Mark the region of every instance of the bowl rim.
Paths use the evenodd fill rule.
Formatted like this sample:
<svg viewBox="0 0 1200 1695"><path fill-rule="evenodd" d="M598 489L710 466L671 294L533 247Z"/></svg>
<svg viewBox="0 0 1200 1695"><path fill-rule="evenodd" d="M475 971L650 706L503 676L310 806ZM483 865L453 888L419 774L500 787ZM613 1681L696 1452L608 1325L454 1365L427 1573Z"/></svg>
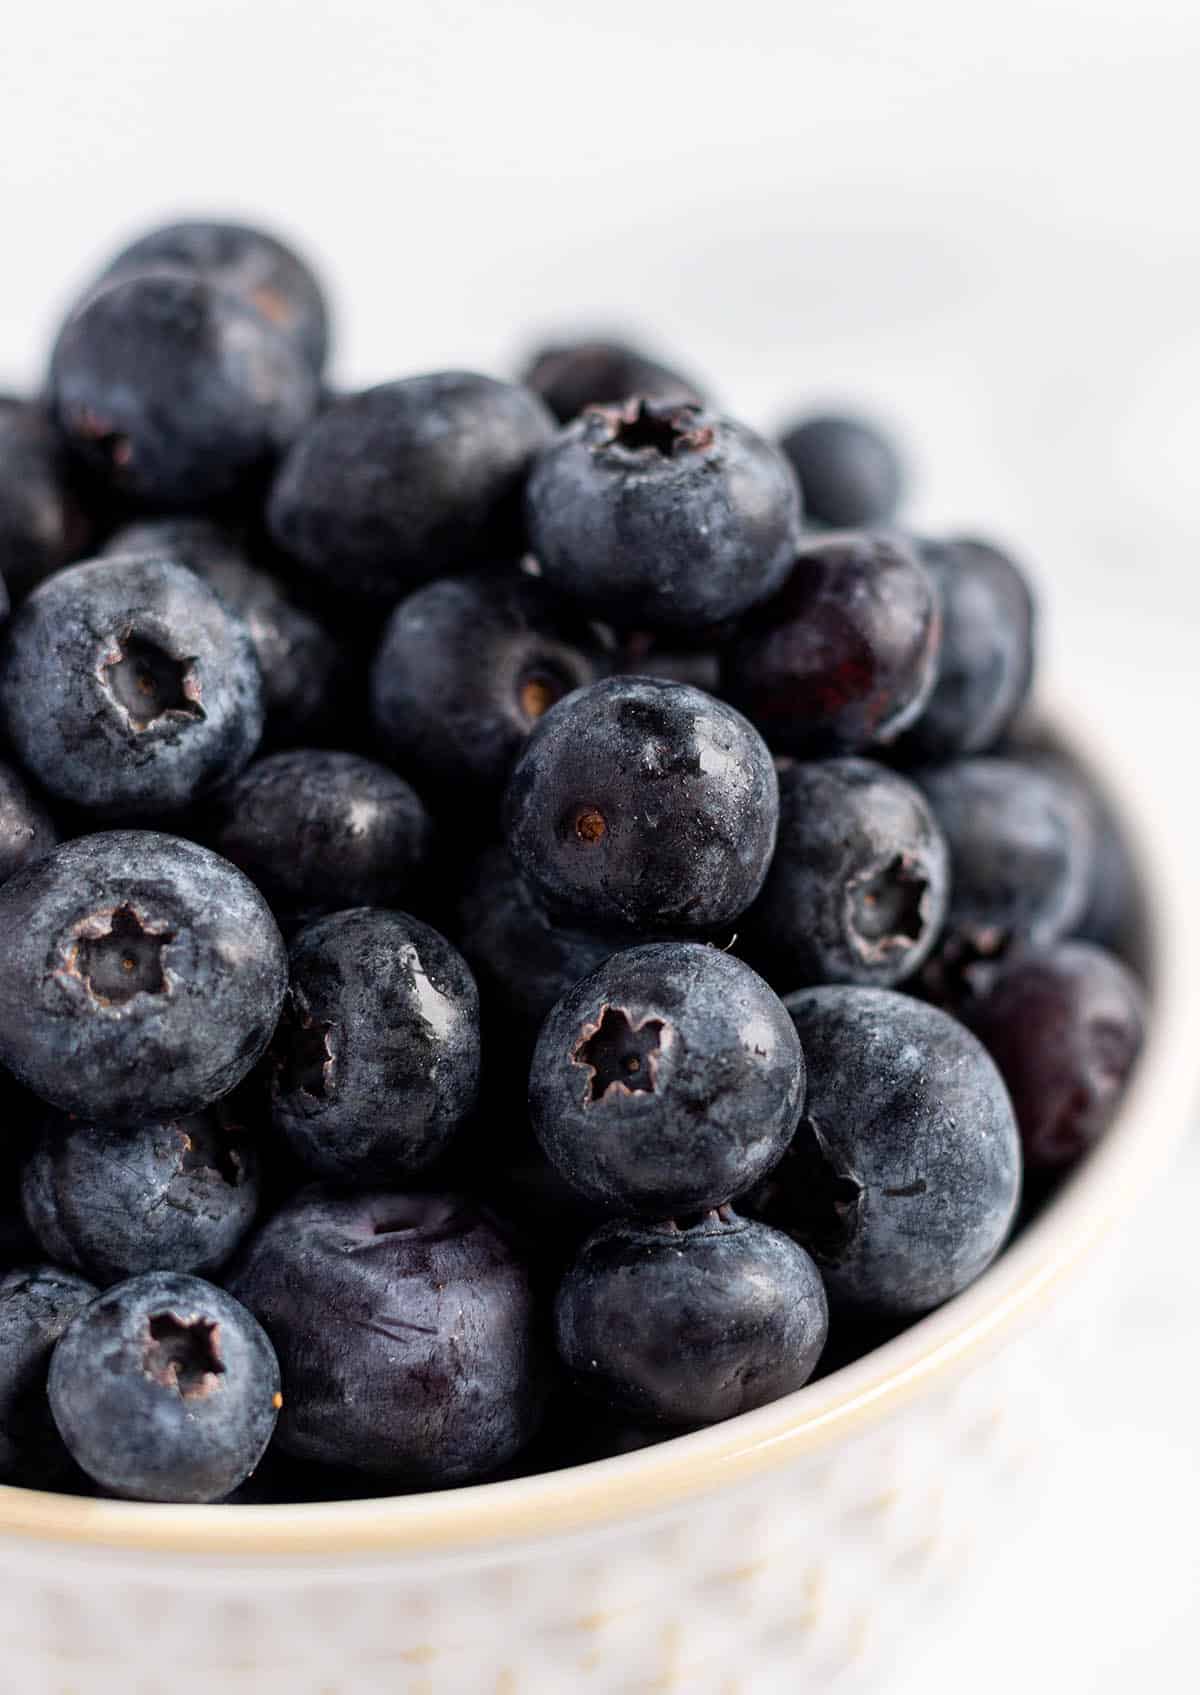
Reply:
<svg viewBox="0 0 1200 1695"><path fill-rule="evenodd" d="M123 1551L263 1559L284 1556L427 1556L533 1543L662 1514L698 1498L762 1478L879 1421L962 1370L1037 1314L1144 1190L1185 1130L1196 1099L1198 1068L1189 1012L1200 1003L1200 924L1192 916L1183 832L1157 828L1152 836L1140 820L1162 817L1168 801L1167 776L1127 734L1099 751L1094 727L1051 705L1038 713L1109 792L1120 796L1119 810L1143 879L1153 1008L1144 1052L1119 1118L1058 1195L971 1288L879 1348L781 1400L721 1424L633 1453L531 1476L427 1494L290 1505L172 1506L79 1498L0 1484L0 1538Z"/></svg>

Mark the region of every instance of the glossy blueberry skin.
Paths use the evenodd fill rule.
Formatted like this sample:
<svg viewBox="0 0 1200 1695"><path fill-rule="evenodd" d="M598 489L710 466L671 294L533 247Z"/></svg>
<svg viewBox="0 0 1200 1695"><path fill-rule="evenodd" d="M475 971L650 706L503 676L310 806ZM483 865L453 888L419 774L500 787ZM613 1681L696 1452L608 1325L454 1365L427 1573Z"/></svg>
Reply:
<svg viewBox="0 0 1200 1695"><path fill-rule="evenodd" d="M337 644L312 614L294 602L281 581L250 563L231 533L205 518L150 519L124 526L111 537L103 552L107 555L144 555L176 561L198 575L246 625L262 674L265 717L264 738L277 744L301 743L312 733L325 731L334 717L334 695L343 681Z"/></svg>
<svg viewBox="0 0 1200 1695"><path fill-rule="evenodd" d="M200 792L243 768L257 746L263 726L262 676L246 628L204 583L182 565L156 558L105 558L73 566L52 576L28 597L9 624L0 649L0 708L9 737L24 765L52 797L109 818L171 813L188 805Z"/></svg>
<svg viewBox="0 0 1200 1695"><path fill-rule="evenodd" d="M525 500L529 540L546 582L592 615L618 626L685 631L716 626L770 595L787 577L800 536L801 506L795 479L785 459L765 440L735 421L685 404L634 399L620 406L590 408L539 455L530 476Z"/></svg>
<svg viewBox="0 0 1200 1695"><path fill-rule="evenodd" d="M287 982L287 952L263 897L233 865L195 843L151 832L118 831L81 837L60 846L0 885L0 931L9 940L0 954L0 1062L50 1105L89 1121L134 1124L189 1115L206 1107L236 1086L260 1057L275 1027Z"/></svg>
<svg viewBox="0 0 1200 1695"><path fill-rule="evenodd" d="M1133 975L1116 957L1087 942L1067 941L1045 950L1029 950L1001 963L961 1006L961 1014L992 1055L1011 1094L1029 1168L1056 1169L1073 1163L1102 1137L1118 1110L1143 1043L1146 1015L1145 996Z"/></svg>
<svg viewBox="0 0 1200 1695"><path fill-rule="evenodd" d="M943 542L923 541L918 544L921 558L938 588L942 607L943 627L937 681L922 714L905 738L904 749L916 758L934 762L986 752L1001 740L1028 697L1033 680L1035 656L1035 605L1026 577L1010 556L987 543L964 537Z"/></svg>
<svg viewBox="0 0 1200 1695"><path fill-rule="evenodd" d="M563 1175L585 1195L619 1213L661 1218L717 1206L748 1189L778 1160L796 1128L805 1095L805 1056L784 1006L764 981L742 961L709 945L664 942L618 952L565 995L545 1020L535 1048L528 1081L531 1118L544 1150Z"/></svg>
<svg viewBox="0 0 1200 1695"><path fill-rule="evenodd" d="M875 425L861 418L840 414L817 414L794 425L783 434L779 445L799 478L808 517L836 529L866 527L885 524L893 517L905 492L906 476L903 463L892 439Z"/></svg>
<svg viewBox="0 0 1200 1695"><path fill-rule="evenodd" d="M920 789L887 768L859 757L808 763L783 762L780 772L780 822L777 848L762 892L743 927L742 951L783 991L826 982L892 987L911 976L927 958L939 936L949 900L949 854L942 834Z"/></svg>
<svg viewBox="0 0 1200 1695"><path fill-rule="evenodd" d="M804 1245L818 1261L834 1313L915 1316L944 1303L975 1280L1001 1250L1015 1216L1021 1185L1021 1151L1013 1110L1002 1079L980 1042L946 1012L891 990L828 985L800 991L786 998L809 1063L809 1088L804 1114L790 1148L771 1176L742 1204Z"/></svg>
<svg viewBox="0 0 1200 1695"><path fill-rule="evenodd" d="M126 1129L64 1118L47 1121L22 1173L22 1202L28 1224L47 1256L105 1286L145 1271L164 1270L212 1274L227 1262L255 1219L259 1193L257 1152L250 1139L229 1133L214 1113Z"/></svg>
<svg viewBox="0 0 1200 1695"><path fill-rule="evenodd" d="M322 1178L361 1186L418 1172L443 1152L475 1104L479 1086L480 1044L478 991L463 957L438 932L404 912L362 908L332 914L303 928L291 944L288 1008L272 1049L272 1119L303 1166Z"/></svg>
<svg viewBox="0 0 1200 1695"><path fill-rule="evenodd" d="M430 852L432 825L421 799L406 781L387 768L358 754L319 749L292 749L258 759L214 797L210 811L210 844L245 872L265 896L282 923L304 922L351 905L402 905L416 893Z"/></svg>
<svg viewBox="0 0 1200 1695"><path fill-rule="evenodd" d="M380 744L392 761L431 789L461 798L467 789L472 806L481 791L498 794L535 723L564 695L595 680L606 669L597 640L587 624L534 578L514 572L493 572L429 583L402 601L390 615L371 672L372 715Z"/></svg>
<svg viewBox="0 0 1200 1695"><path fill-rule="evenodd" d="M562 1283L555 1304L556 1347L577 1388L615 1413L644 1424L692 1427L714 1423L763 1405L802 1387L815 1369L828 1333L828 1310L820 1272L810 1256L782 1233L724 1209L684 1228L622 1221L605 1225L586 1241Z"/></svg>
<svg viewBox="0 0 1200 1695"><path fill-rule="evenodd" d="M519 498L532 458L553 436L553 419L541 401L527 389L469 373L446 372L389 383L333 401L313 422L282 465L269 499L268 520L275 542L307 573L341 593L379 606L391 604L414 587L437 576L519 556L523 545Z"/></svg>
<svg viewBox="0 0 1200 1695"><path fill-rule="evenodd" d="M94 538L95 526L75 482L62 442L42 406L0 398L0 578L16 602L47 575L86 553Z"/></svg>
<svg viewBox="0 0 1200 1695"><path fill-rule="evenodd" d="M27 1487L53 1487L70 1479L74 1467L55 1426L47 1398L47 1375L53 1350L70 1321L98 1292L91 1283L58 1266L29 1264L9 1271L0 1279L0 1481Z"/></svg>
<svg viewBox="0 0 1200 1695"><path fill-rule="evenodd" d="M733 922L758 895L775 847L779 785L768 750L752 726L735 710L689 685L649 678L611 677L570 695L540 719L515 767L504 800L504 834L515 864L555 915L598 930L703 932Z"/></svg>
<svg viewBox="0 0 1200 1695"><path fill-rule="evenodd" d="M234 295L297 346L317 374L325 363L329 337L328 309L318 280L308 265L290 248L264 230L229 222L191 220L154 228L128 245L112 260L100 279L102 283L149 270L165 268L192 272L220 290Z"/></svg>
<svg viewBox="0 0 1200 1695"><path fill-rule="evenodd" d="M53 352L50 373L51 407L60 432L91 475L120 499L145 507L185 510L227 501L252 491L315 414L319 380L304 354L252 306L192 273L158 271L137 273L112 282L86 297L63 326Z"/></svg>
<svg viewBox="0 0 1200 1695"><path fill-rule="evenodd" d="M0 884L19 870L51 850L59 840L58 830L42 803L36 798L23 778L13 766L0 761Z"/></svg>
<svg viewBox="0 0 1200 1695"><path fill-rule="evenodd" d="M577 982L588 975L630 940L555 924L516 871L508 852L500 846L488 849L470 873L459 903L457 934L461 948L478 982L489 1025L514 1027L531 1042L553 1006Z"/></svg>
<svg viewBox="0 0 1200 1695"><path fill-rule="evenodd" d="M920 716L935 684L941 635L941 616L935 584L911 547L898 537L847 531L808 541L800 549L783 590L747 618L725 652L722 676L726 695L756 724L775 750L807 758L862 752L891 743Z"/></svg>
<svg viewBox="0 0 1200 1695"><path fill-rule="evenodd" d="M533 356L522 376L526 385L541 396L560 423L567 424L589 406L621 402L634 396L675 404L703 404L703 396L689 380L628 343L597 338L544 347Z"/></svg>
<svg viewBox="0 0 1200 1695"><path fill-rule="evenodd" d="M1088 818L1073 788L1046 771L1016 760L983 756L918 773L918 779L947 841L951 860L951 896L942 939L929 965L931 990L978 960L994 959L1019 945L1047 946L1071 932L1084 913L1092 874L1093 842Z"/></svg>
<svg viewBox="0 0 1200 1695"><path fill-rule="evenodd" d="M246 1480L264 1454L276 1424L280 1402L280 1367L268 1338L252 1314L230 1294L199 1278L174 1272L152 1271L118 1284L96 1298L72 1319L55 1351L49 1371L50 1406L58 1429L74 1459L109 1495L132 1500L197 1503L220 1500Z"/></svg>
<svg viewBox="0 0 1200 1695"><path fill-rule="evenodd" d="M229 1286L257 1315L278 1349L286 1392L277 1443L288 1455L412 1486L454 1485L483 1477L511 1459L533 1435L541 1415L544 1376L529 1278L510 1241L473 1203L453 1195L375 1191L349 1197L320 1187L305 1190L276 1214L253 1239Z"/></svg>

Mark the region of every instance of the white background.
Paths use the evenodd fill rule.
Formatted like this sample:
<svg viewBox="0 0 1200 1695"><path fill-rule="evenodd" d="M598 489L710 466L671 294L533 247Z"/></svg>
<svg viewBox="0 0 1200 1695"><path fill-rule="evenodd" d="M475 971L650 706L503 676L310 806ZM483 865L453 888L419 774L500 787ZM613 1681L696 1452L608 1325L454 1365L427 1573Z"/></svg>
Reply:
<svg viewBox="0 0 1200 1695"><path fill-rule="evenodd" d="M3 9L0 82L0 385L37 383L58 314L78 283L127 235L180 210L259 216L306 245L325 267L339 311L338 379L355 384L449 364L506 370L543 330L581 323L637 326L713 382L729 408L767 425L812 397L856 396L904 426L921 472L916 513L928 523L972 523L1009 537L1035 565L1049 609L1049 643L1059 680L1101 728L1133 713L1145 727L1147 758L1179 762L1173 829L1200 826L1195 648L1200 612L1200 18L1189 4L842 0L640 1L466 0L102 0L21 0ZM1195 1690L1200 1493L1200 1280L1193 1251L1200 1164L1194 1156L1127 1242L1127 1299L1113 1317L1111 1376L1104 1397L1079 1409L1079 1432L1034 1523L1005 1548L980 1550L989 1574L889 1675L886 1695L1009 1695L1021 1684L1069 1695Z"/></svg>

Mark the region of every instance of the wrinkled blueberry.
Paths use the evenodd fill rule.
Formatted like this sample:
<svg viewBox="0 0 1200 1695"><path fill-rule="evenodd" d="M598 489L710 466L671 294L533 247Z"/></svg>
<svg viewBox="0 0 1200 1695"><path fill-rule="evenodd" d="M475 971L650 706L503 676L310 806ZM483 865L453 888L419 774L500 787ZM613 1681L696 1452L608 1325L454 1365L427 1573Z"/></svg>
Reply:
<svg viewBox="0 0 1200 1695"><path fill-rule="evenodd" d="M834 986L802 990L786 998L810 1068L808 1097L796 1136L776 1169L743 1205L799 1241L819 1261L833 1311L914 1317L950 1299L982 1274L1003 1245L1015 1216L1021 1181L1021 1149L1011 1104L998 1070L978 1040L942 1010L888 989Z"/></svg>
<svg viewBox="0 0 1200 1695"><path fill-rule="evenodd" d="M803 420L786 431L779 444L798 476L808 516L833 528L854 528L884 524L894 516L905 489L905 470L893 440L877 427L861 418L837 414L820 414Z"/></svg>
<svg viewBox="0 0 1200 1695"><path fill-rule="evenodd" d="M687 685L645 678L618 677L603 680L568 697L539 721L515 767L505 798L506 838L515 863L556 914L597 929L704 931L729 923L748 907L761 888L776 841L778 782L767 748L750 724L730 707Z"/></svg>
<svg viewBox="0 0 1200 1695"><path fill-rule="evenodd" d="M95 526L77 490L63 446L46 412L40 406L0 399L0 579L16 602L45 577L86 552L93 539Z"/></svg>
<svg viewBox="0 0 1200 1695"><path fill-rule="evenodd" d="M399 905L407 902L417 888L430 848L431 822L423 804L410 785L388 768L355 753L294 748L258 759L212 799L210 844L245 872L268 900L279 919L292 924L355 905Z"/></svg>
<svg viewBox="0 0 1200 1695"><path fill-rule="evenodd" d="M281 1402L279 1366L270 1343L254 1316L231 1295L197 1277L154 1270L118 1284L96 1298L71 1320L54 1352L49 1374L49 1402L60 1433L74 1460L109 1494L126 1499L188 1503L214 1502L238 1487L256 1466L271 1439Z"/></svg>
<svg viewBox="0 0 1200 1695"><path fill-rule="evenodd" d="M618 403L634 396L675 404L703 404L702 396L689 380L625 342L597 339L544 347L532 358L524 373L523 382L542 397L561 424L571 421L589 405Z"/></svg>
<svg viewBox="0 0 1200 1695"><path fill-rule="evenodd" d="M91 1122L144 1123L198 1112L233 1088L254 1065L274 1031L286 985L286 951L267 904L237 868L197 844L156 833L125 831L86 836L60 846L0 885L0 930L7 942L0 954L0 1061L43 1100Z"/></svg>
<svg viewBox="0 0 1200 1695"><path fill-rule="evenodd" d="M729 698L757 724L774 749L806 757L859 752L892 742L919 717L935 684L941 631L940 609L935 584L911 547L898 537L846 532L805 542L783 589L746 619L724 654L723 679Z"/></svg>
<svg viewBox="0 0 1200 1695"><path fill-rule="evenodd" d="M723 1209L694 1222L658 1224L614 1222L590 1236L562 1282L555 1305L556 1347L577 1388L629 1419L681 1427L710 1424L761 1406L803 1386L815 1369L827 1336L828 1310L820 1272L810 1256L782 1233Z"/></svg>
<svg viewBox="0 0 1200 1695"><path fill-rule="evenodd" d="M0 884L20 869L48 852L58 841L58 832L46 809L32 793L23 778L12 766L0 761Z"/></svg>
<svg viewBox="0 0 1200 1695"><path fill-rule="evenodd" d="M349 1197L313 1187L282 1208L253 1239L229 1286L259 1317L279 1352L286 1395L278 1433L279 1446L291 1456L382 1477L395 1485L452 1485L483 1477L511 1459L533 1435L540 1417L544 1383L533 1301L526 1272L508 1239L468 1201L449 1195L375 1192Z"/></svg>
<svg viewBox="0 0 1200 1695"><path fill-rule="evenodd" d="M10 739L27 768L52 796L110 818L181 810L201 791L240 769L254 753L263 725L261 673L245 627L197 577L183 566L155 558L108 558L77 565L55 574L30 595L9 624L0 653L0 706Z"/></svg>
<svg viewBox="0 0 1200 1695"><path fill-rule="evenodd" d="M150 1269L213 1274L225 1264L254 1220L258 1198L258 1159L252 1142L227 1130L214 1113L124 1129L73 1119L47 1121L22 1174L22 1196L26 1220L45 1253L60 1265L70 1267L104 1286Z"/></svg>
<svg viewBox="0 0 1200 1695"><path fill-rule="evenodd" d="M520 494L531 459L553 436L553 420L541 401L527 389L469 373L447 372L393 382L333 401L313 422L283 464L270 496L268 519L277 544L316 579L345 594L384 606L437 575L521 554Z"/></svg>
<svg viewBox="0 0 1200 1695"><path fill-rule="evenodd" d="M595 637L581 618L566 609L536 579L515 573L489 573L428 584L401 602L390 616L372 670L372 703L375 728L388 758L438 792L469 790L471 796L501 789L534 724L567 693L596 679L604 669Z"/></svg>
<svg viewBox="0 0 1200 1695"><path fill-rule="evenodd" d="M871 760L846 758L808 764L784 762L780 771L780 824L777 848L763 891L746 919L743 935L746 954L783 990L834 982L891 987L908 977L924 962L938 939L949 897L949 861L945 841L924 797L914 785Z"/></svg>
<svg viewBox="0 0 1200 1695"><path fill-rule="evenodd" d="M664 943L632 948L615 955L567 993L545 1020L535 1048L529 1076L530 1113L542 1147L563 1175L584 1194L618 1212L660 1217L717 1206L749 1188L777 1161L795 1129L804 1098L805 1059L784 1005L749 965L715 948L695 943Z"/></svg>
<svg viewBox="0 0 1200 1695"><path fill-rule="evenodd" d="M962 1002L961 1013L994 1058L1011 1094L1028 1165L1049 1169L1071 1163L1097 1142L1114 1118L1143 1044L1146 999L1134 976L1117 958L1088 943L1070 940L1045 950L1029 950L1003 962Z"/></svg>
<svg viewBox="0 0 1200 1695"><path fill-rule="evenodd" d="M287 1007L271 1050L273 1120L302 1164L322 1177L361 1185L418 1172L440 1155L475 1104L479 1083L480 1045L478 991L463 957L434 929L403 912L363 908L333 914L303 928L290 949L291 984Z"/></svg>
<svg viewBox="0 0 1200 1695"><path fill-rule="evenodd" d="M530 476L525 502L530 544L546 582L595 616L621 626L683 631L717 625L769 595L786 579L800 535L800 501L794 475L778 451L740 423L686 404L632 399L622 405L589 409L540 454Z"/></svg>
<svg viewBox="0 0 1200 1695"><path fill-rule="evenodd" d="M96 1288L79 1276L55 1266L24 1265L0 1277L0 1480L28 1487L56 1487L69 1479L74 1467L54 1424L47 1397L47 1375L53 1349L72 1318L96 1296Z"/></svg>
<svg viewBox="0 0 1200 1695"><path fill-rule="evenodd" d="M252 306L192 273L141 272L111 283L86 297L63 326L51 359L50 388L53 414L69 445L89 471L120 497L143 506L189 509L234 498L253 488L314 415L318 394L317 378L304 354Z"/></svg>

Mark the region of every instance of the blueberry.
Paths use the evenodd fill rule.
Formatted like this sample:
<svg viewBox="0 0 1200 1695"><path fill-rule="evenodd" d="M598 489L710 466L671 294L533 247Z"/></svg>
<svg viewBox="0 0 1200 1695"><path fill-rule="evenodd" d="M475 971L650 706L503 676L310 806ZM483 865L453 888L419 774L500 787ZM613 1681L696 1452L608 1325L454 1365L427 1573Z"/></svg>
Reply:
<svg viewBox="0 0 1200 1695"><path fill-rule="evenodd" d="M589 405L616 403L637 396L673 404L703 404L702 396L692 382L625 342L597 339L544 347L532 358L524 374L524 382L542 397L561 424L571 421Z"/></svg>
<svg viewBox="0 0 1200 1695"><path fill-rule="evenodd" d="M873 526L888 522L894 515L904 493L907 476L893 440L877 426L861 418L840 414L816 414L790 427L779 444L798 476L809 517L837 529Z"/></svg>
<svg viewBox="0 0 1200 1695"><path fill-rule="evenodd" d="M0 654L0 706L10 739L30 773L56 798L108 817L169 813L187 806L197 794L240 769L254 753L263 723L261 675L245 626L184 566L153 558L99 559L58 572L30 595L9 625Z"/></svg>
<svg viewBox="0 0 1200 1695"><path fill-rule="evenodd" d="M112 260L100 279L103 283L149 270L172 269L193 273L219 289L232 294L295 344L318 374L325 362L329 336L328 311L319 283L309 266L291 249L265 231L233 223L196 220L152 229L126 247Z"/></svg>
<svg viewBox="0 0 1200 1695"><path fill-rule="evenodd" d="M771 594L788 576L800 533L800 499L788 462L771 445L739 423L685 404L634 399L622 405L589 409L538 456L529 480L526 502L530 544L547 582L593 615L619 626L684 631L717 625Z"/></svg>
<svg viewBox="0 0 1200 1695"><path fill-rule="evenodd" d="M69 1479L74 1468L52 1418L47 1397L47 1376L53 1349L72 1318L95 1297L97 1290L82 1278L58 1267L29 1265L13 1269L0 1279L0 1480L28 1487L56 1487Z"/></svg>
<svg viewBox="0 0 1200 1695"><path fill-rule="evenodd" d="M258 1198L258 1160L252 1142L227 1130L215 1114L210 1113L126 1130L75 1119L50 1119L25 1165L22 1182L23 1206L28 1223L46 1255L105 1286L146 1270L214 1273L228 1260L254 1220Z"/></svg>
<svg viewBox="0 0 1200 1695"><path fill-rule="evenodd" d="M563 1175L584 1194L618 1212L659 1217L713 1207L747 1190L778 1160L794 1131L804 1101L805 1059L784 1005L748 965L720 950L696 943L664 943L631 948L615 955L567 993L542 1025L528 1079L532 1120L542 1146Z"/></svg>
<svg viewBox="0 0 1200 1695"><path fill-rule="evenodd" d="M271 493L268 517L276 543L319 582L362 600L385 606L434 576L521 554L520 494L531 459L553 436L553 420L541 401L526 389L468 373L448 372L394 382L335 400L313 422L284 462Z"/></svg>
<svg viewBox="0 0 1200 1695"><path fill-rule="evenodd" d="M125 526L115 533L104 550L106 555L147 555L180 563L199 576L246 625L262 673L266 738L277 743L295 743L329 727L334 715L334 694L344 684L336 642L313 615L293 600L280 580L251 564L231 534L207 519L185 518L146 520Z"/></svg>
<svg viewBox="0 0 1200 1695"><path fill-rule="evenodd" d="M35 797L22 777L13 767L0 761L0 884L22 867L47 853L59 840L55 824L41 802Z"/></svg>
<svg viewBox="0 0 1200 1695"><path fill-rule="evenodd" d="M924 760L937 761L987 751L1000 741L1028 697L1034 673L1035 605L1025 576L1009 555L986 543L960 537L946 542L921 541L920 554L939 591L944 618L937 682L921 716L905 738L905 748Z"/></svg>
<svg viewBox="0 0 1200 1695"><path fill-rule="evenodd" d="M252 306L189 272L139 272L90 294L66 321L53 351L50 376L51 403L58 427L84 466L117 496L143 506L177 509L230 500L253 490L314 414L318 393L317 378L303 353Z"/></svg>
<svg viewBox="0 0 1200 1695"><path fill-rule="evenodd" d="M93 1300L70 1321L54 1352L49 1373L49 1401L59 1432L76 1462L109 1494L125 1499L188 1503L214 1502L238 1487L258 1464L270 1440L281 1404L279 1366L269 1340L251 1313L228 1293L194 1276L154 1270L118 1284Z"/></svg>
<svg viewBox="0 0 1200 1695"><path fill-rule="evenodd" d="M898 537L844 531L804 543L783 590L748 617L725 653L723 677L727 695L757 724L774 749L806 757L862 752L893 741L920 716L934 686L942 628L935 584L911 547Z"/></svg>
<svg viewBox="0 0 1200 1695"><path fill-rule="evenodd" d="M468 879L460 903L458 933L462 950L476 977L490 1023L514 1028L531 1041L552 1007L570 987L591 972L628 940L554 924L517 872L506 850L495 846L484 853Z"/></svg>
<svg viewBox="0 0 1200 1695"><path fill-rule="evenodd" d="M944 838L921 792L910 782L874 762L856 757L805 764L785 761L780 771L780 822L777 848L763 891L746 919L744 934L746 955L783 989L833 982L891 987L912 975L928 956L938 939L949 899L949 858Z"/></svg>
<svg viewBox="0 0 1200 1695"><path fill-rule="evenodd" d="M1046 950L1030 950L1001 963L963 1004L962 1013L992 1055L1011 1093L1028 1166L1054 1169L1074 1162L1103 1135L1118 1109L1143 1042L1146 1006L1141 988L1128 969L1112 955L1088 943L1069 940Z"/></svg>
<svg viewBox="0 0 1200 1695"><path fill-rule="evenodd" d="M951 860L951 897L941 943L928 968L928 987L936 994L979 960L995 959L1019 944L1045 946L1070 933L1083 914L1090 884L1093 849L1090 822L1074 790L1047 772L1015 760L986 756L957 762L919 774L919 779L948 844Z"/></svg>
<svg viewBox="0 0 1200 1695"><path fill-rule="evenodd" d="M415 892L430 851L431 823L422 801L408 783L384 766L357 754L327 750L295 749L262 757L216 795L211 808L210 844L246 872L267 899L281 922L300 922L353 905L400 905Z"/></svg>
<svg viewBox="0 0 1200 1695"><path fill-rule="evenodd" d="M42 579L86 552L94 537L94 523L77 489L60 439L43 407L0 399L0 579L17 601Z"/></svg>
<svg viewBox="0 0 1200 1695"><path fill-rule="evenodd" d="M480 791L500 791L534 724L565 694L596 679L602 671L601 654L590 628L530 576L494 572L430 583L401 602L390 616L372 670L372 706L376 730L389 758L440 793L469 791L472 808Z"/></svg>
<svg viewBox="0 0 1200 1695"><path fill-rule="evenodd" d="M533 731L515 767L505 798L506 837L515 864L557 915L601 931L617 926L639 931L706 931L733 922L759 894L775 844L779 788L768 750L751 725L730 707L685 684L635 677L615 677L577 691L547 713Z"/></svg>
<svg viewBox="0 0 1200 1695"><path fill-rule="evenodd" d="M463 957L434 929L403 912L361 908L334 914L308 925L295 937L290 950L291 982L287 1010L272 1048L274 1122L305 1167L323 1177L360 1184L407 1175L428 1166L443 1151L474 1106L478 1091L480 1055L478 991Z"/></svg>
<svg viewBox="0 0 1200 1695"><path fill-rule="evenodd" d="M0 885L0 930L7 942L0 954L0 1062L50 1104L92 1122L145 1123L197 1112L231 1090L254 1065L274 1031L286 984L286 953L277 928L262 897L236 868L199 845L157 833L125 831L86 836L60 846Z"/></svg>
<svg viewBox="0 0 1200 1695"><path fill-rule="evenodd" d="M704 632L703 645L684 645L678 640L665 639L647 631L626 631L621 633L613 668L623 673L686 683L712 694L720 694L720 656L714 644L720 632Z"/></svg>
<svg viewBox="0 0 1200 1695"><path fill-rule="evenodd" d="M1003 1246L1015 1215L1021 1183L1020 1142L1005 1083L979 1041L945 1012L894 991L846 985L799 990L785 1001L797 1026L809 1068L808 1099L797 1133L781 1162L745 1205L791 1235L818 1259L833 1311L914 1317L950 1299L980 1275Z"/></svg>
<svg viewBox="0 0 1200 1695"><path fill-rule="evenodd" d="M452 1195L375 1192L349 1197L314 1187L283 1207L252 1241L230 1287L259 1317L279 1352L286 1390L278 1437L280 1448L298 1459L351 1468L402 1485L452 1485L483 1477L511 1459L533 1436L542 1410L543 1377L529 1277L505 1235L469 1202Z"/></svg>
<svg viewBox="0 0 1200 1695"><path fill-rule="evenodd" d="M554 1309L557 1349L577 1388L606 1404L611 1411L643 1423L687 1427L714 1423L768 1403L801 1387L813 1373L827 1337L828 1313L821 1275L811 1257L782 1233L723 1209L696 1222L663 1225L614 1222L589 1237L562 1283Z"/></svg>

